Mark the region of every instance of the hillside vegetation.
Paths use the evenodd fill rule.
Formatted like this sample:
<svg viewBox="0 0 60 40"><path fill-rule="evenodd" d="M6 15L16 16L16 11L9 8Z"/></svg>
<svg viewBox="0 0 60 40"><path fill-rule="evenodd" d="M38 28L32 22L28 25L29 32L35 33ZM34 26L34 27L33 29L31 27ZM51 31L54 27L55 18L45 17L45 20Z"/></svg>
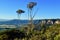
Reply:
<svg viewBox="0 0 60 40"><path fill-rule="evenodd" d="M34 27L30 28L31 27L23 27L18 30L16 29L7 30L3 31L0 31L0 40L60 40L60 24L52 24L54 25L46 26L45 28L45 25L41 25L40 29L41 28L40 30L35 30ZM34 26L34 25L33 24L33 26Z"/></svg>

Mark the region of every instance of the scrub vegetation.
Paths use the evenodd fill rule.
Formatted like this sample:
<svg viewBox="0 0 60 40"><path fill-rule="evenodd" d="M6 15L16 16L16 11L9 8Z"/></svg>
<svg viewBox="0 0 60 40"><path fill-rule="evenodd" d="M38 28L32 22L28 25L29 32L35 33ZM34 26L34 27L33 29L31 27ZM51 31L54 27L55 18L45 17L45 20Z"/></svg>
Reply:
<svg viewBox="0 0 60 40"><path fill-rule="evenodd" d="M37 30L33 28L32 30L28 27L23 27L22 29L22 26L19 30L15 29L8 30L2 31L0 33L0 40L60 40L60 24L54 24L50 26L48 26L45 28L44 26L40 26L43 28L41 30ZM48 27L48 28L47 29L47 27Z"/></svg>

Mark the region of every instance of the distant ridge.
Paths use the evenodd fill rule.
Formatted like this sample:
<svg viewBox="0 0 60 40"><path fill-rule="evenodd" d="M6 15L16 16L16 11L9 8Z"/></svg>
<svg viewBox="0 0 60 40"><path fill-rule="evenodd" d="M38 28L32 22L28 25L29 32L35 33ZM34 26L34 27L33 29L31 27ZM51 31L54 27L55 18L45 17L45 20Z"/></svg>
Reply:
<svg viewBox="0 0 60 40"><path fill-rule="evenodd" d="M2 21L0 21L0 25L4 24L9 25L17 25L18 24L27 23L27 20L20 20L14 19L14 20Z"/></svg>
<svg viewBox="0 0 60 40"><path fill-rule="evenodd" d="M8 25L12 25L23 24L28 24L29 21L27 20L22 20L14 19L12 20L0 20L0 25L4 24ZM42 21L43 20L47 21L48 20L57 21L55 20L60 20L60 19L41 19L39 20L33 20L33 23L37 23L36 24Z"/></svg>
<svg viewBox="0 0 60 40"><path fill-rule="evenodd" d="M0 19L0 21L9 21L6 19Z"/></svg>

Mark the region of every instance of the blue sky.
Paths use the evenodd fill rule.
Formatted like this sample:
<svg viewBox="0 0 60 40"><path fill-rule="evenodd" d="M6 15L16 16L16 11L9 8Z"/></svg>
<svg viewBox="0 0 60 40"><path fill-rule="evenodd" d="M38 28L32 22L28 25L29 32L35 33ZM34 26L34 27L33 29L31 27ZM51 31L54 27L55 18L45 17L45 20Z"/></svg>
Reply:
<svg viewBox="0 0 60 40"><path fill-rule="evenodd" d="M24 11L26 12L21 15L21 19L28 19L27 15L28 11L27 6L28 2L34 1L32 2L37 2L37 5L34 9L34 13L38 8L38 11L34 19L45 19L49 18L47 19L51 18L49 19L54 18L55 19L56 18L60 18L60 0L0 0L0 19L17 19L17 15L16 11L19 9L26 10Z"/></svg>

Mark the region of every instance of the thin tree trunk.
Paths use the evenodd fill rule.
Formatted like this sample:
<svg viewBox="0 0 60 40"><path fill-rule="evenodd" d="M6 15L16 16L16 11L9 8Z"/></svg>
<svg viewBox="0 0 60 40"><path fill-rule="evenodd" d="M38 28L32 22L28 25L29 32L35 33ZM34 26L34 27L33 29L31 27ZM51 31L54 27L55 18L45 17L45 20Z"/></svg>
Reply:
<svg viewBox="0 0 60 40"><path fill-rule="evenodd" d="M19 22L21 15L22 14L18 14L18 25L16 26L20 27L19 24L20 26ZM20 22L21 24L21 21Z"/></svg>
<svg viewBox="0 0 60 40"><path fill-rule="evenodd" d="M36 15L38 11L38 7L34 14L32 18L34 18Z"/></svg>
<svg viewBox="0 0 60 40"><path fill-rule="evenodd" d="M33 29L34 28L33 23L32 11L31 9L30 11L30 21L31 31L30 29L31 33Z"/></svg>
<svg viewBox="0 0 60 40"><path fill-rule="evenodd" d="M32 8L30 11L30 21L32 25Z"/></svg>
<svg viewBox="0 0 60 40"><path fill-rule="evenodd" d="M21 14L18 14L18 18L20 21Z"/></svg>
<svg viewBox="0 0 60 40"><path fill-rule="evenodd" d="M29 10L28 8L28 21L29 19L29 15L30 17L29 13L30 15Z"/></svg>

